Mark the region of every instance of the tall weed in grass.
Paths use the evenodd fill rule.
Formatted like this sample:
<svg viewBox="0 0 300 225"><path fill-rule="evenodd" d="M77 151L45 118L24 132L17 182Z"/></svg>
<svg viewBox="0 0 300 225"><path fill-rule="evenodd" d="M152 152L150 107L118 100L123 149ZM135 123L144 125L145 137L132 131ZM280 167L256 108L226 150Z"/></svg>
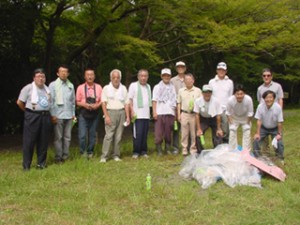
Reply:
<svg viewBox="0 0 300 225"><path fill-rule="evenodd" d="M280 182L265 175L262 180L262 189L243 186L231 188L220 182L206 190L202 190L197 182L183 180L178 174L183 157L179 156L167 155L158 158L154 152L153 134L149 135L150 159L131 159L132 145L130 137L123 142L122 162L109 161L105 164L99 164L101 145L97 145L96 150L97 157L90 160L80 157L76 146L71 148L71 159L62 165L54 164L54 150L49 148L48 168L44 170L33 169L28 172L23 172L21 168L21 151L0 151L0 224L143 224L177 224L181 225L212 224L300 224L300 160L300 142L298 132L298 126L300 122L300 110L286 110L285 114L284 135L286 163L284 170L288 176L286 182ZM149 172L152 177L152 191L146 191L146 176ZM210 143L210 136L206 136L206 143Z"/></svg>

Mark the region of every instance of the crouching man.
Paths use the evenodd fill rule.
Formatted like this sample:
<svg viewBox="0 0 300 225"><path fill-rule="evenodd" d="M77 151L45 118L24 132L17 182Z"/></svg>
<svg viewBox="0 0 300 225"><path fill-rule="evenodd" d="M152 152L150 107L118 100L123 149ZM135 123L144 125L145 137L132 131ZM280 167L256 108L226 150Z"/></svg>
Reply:
<svg viewBox="0 0 300 225"><path fill-rule="evenodd" d="M256 157L260 156L260 146L264 139L269 135L271 135L273 140L274 139L278 142L274 145L277 145L276 152L276 156L280 159L282 164L284 164L284 146L282 140L283 118L283 114L281 106L276 102L274 102L276 98L276 94L272 91L268 90L269 91L264 92L262 96L265 102L260 103L257 109L255 116L257 120L257 129L256 133L254 137L254 141L253 145L254 153Z"/></svg>

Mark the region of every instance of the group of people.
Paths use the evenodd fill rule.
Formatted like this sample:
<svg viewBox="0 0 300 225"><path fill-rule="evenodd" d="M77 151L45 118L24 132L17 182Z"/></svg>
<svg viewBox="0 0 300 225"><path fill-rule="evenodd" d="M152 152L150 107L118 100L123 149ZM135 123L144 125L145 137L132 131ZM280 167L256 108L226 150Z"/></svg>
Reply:
<svg viewBox="0 0 300 225"><path fill-rule="evenodd" d="M214 147L222 143L228 143L234 150L237 146L237 130L241 125L243 133L243 148L251 149L251 123L254 112L252 100L241 84L234 84L227 74L227 63L221 62L217 65L216 76L203 86L202 90L194 85L194 76L190 73L186 73L187 68L185 62L179 61L176 65L177 75L172 78L171 70L167 68L161 69L161 81L153 87L153 91L148 83L149 73L145 68L138 71L136 82L131 83L128 90L121 82L122 74L120 70L115 69L110 72L110 83L102 88L100 84L95 83L95 71L88 67L84 72L85 82L77 87L76 95L74 85L68 80L69 72L68 66L60 65L57 70L57 79L50 83L49 87L45 86L46 79L44 69L35 69L33 76L33 82L25 86L18 97L17 104L24 113L23 148L23 170L29 170L31 166L35 144L37 153L37 168L42 169L46 167L46 163L49 134L52 122L54 130L55 163L62 163L69 158L69 150L72 126L77 120L75 113L76 105L79 109L78 120L78 132L80 153L88 158L93 158L96 139L96 131L99 120L99 110L102 108L105 125L105 131L100 162L104 163L111 158L116 161L121 161L120 154L120 145L124 128L132 122L133 150L133 159L141 157L149 158L147 140L152 107L152 115L155 122L154 130L156 150L159 156L165 153L178 154L181 146L182 155L197 154L205 147L199 139L210 126L212 133L212 140ZM284 149L282 141L282 126L283 118L282 114L283 92L280 85L272 80L272 74L269 69L265 69L262 74L264 82L258 89L257 96L260 103L255 114L257 121L257 130L254 137L253 150L255 155L259 157L261 143L269 134L277 140L276 154L282 161Z"/></svg>

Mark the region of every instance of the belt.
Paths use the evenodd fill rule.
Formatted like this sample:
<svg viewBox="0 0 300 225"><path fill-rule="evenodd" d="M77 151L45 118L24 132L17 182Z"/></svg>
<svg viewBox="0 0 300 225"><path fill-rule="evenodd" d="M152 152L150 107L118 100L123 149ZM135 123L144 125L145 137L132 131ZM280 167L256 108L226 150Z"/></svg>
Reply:
<svg viewBox="0 0 300 225"><path fill-rule="evenodd" d="M49 115L50 114L49 111L36 111L26 108L25 111L37 114L44 115Z"/></svg>
<svg viewBox="0 0 300 225"><path fill-rule="evenodd" d="M107 111L122 111L126 109L123 108L121 109L107 109Z"/></svg>
<svg viewBox="0 0 300 225"><path fill-rule="evenodd" d="M188 114L194 114L194 112L190 112L183 110L180 111Z"/></svg>

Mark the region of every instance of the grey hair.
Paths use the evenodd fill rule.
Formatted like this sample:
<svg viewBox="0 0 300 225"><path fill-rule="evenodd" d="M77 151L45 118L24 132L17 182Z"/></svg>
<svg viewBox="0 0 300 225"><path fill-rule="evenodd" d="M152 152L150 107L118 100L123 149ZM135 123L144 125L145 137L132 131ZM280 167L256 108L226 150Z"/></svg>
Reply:
<svg viewBox="0 0 300 225"><path fill-rule="evenodd" d="M119 73L120 76L120 80L122 78L122 74L120 70L116 69L113 69L110 73L110 80L112 78L112 74L115 72Z"/></svg>

